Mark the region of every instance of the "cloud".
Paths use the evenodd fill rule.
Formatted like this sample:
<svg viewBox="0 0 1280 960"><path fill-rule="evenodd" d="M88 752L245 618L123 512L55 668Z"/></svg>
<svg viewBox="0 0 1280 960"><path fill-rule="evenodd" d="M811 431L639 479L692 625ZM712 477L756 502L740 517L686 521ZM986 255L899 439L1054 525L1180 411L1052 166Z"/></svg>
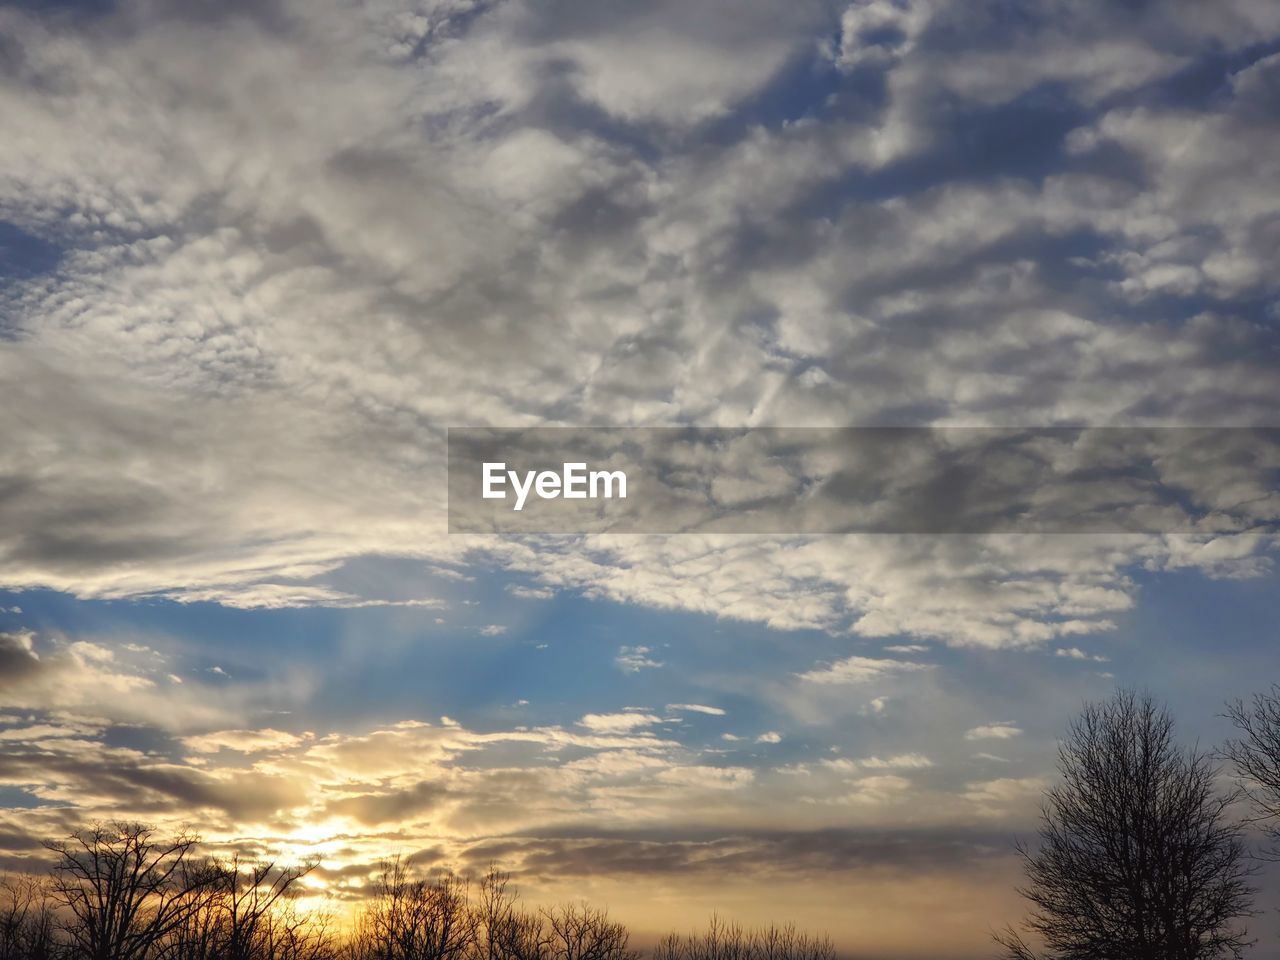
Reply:
<svg viewBox="0 0 1280 960"><path fill-rule="evenodd" d="M71 711L83 715L111 718L123 722L146 722L174 730L225 719L242 698L240 693L190 696L167 686L159 686L151 676L151 652L121 651L91 641L41 637L31 631L0 633L0 708Z"/></svg>
<svg viewBox="0 0 1280 960"><path fill-rule="evenodd" d="M518 868L525 854L542 848L534 838L570 830L589 837L621 828L650 831L653 851L673 856L684 848L680 837L713 821L723 825L705 841L708 854L747 842L744 865L781 874L813 865L820 845L808 846L803 838L846 817L849 806L872 811L911 795L912 785L894 771L926 769L931 761L917 754L903 754L857 762L872 774L853 776L839 761L819 768L838 775L829 785L810 778L800 782L767 766L724 765L715 749L700 749L657 738L648 729L661 719L632 711L583 717L581 735L550 726L478 732L457 723L436 725L413 720L355 731L297 735L273 729L223 729L156 743L153 751L112 746L106 726L65 719L0 724L0 786L16 787L38 802L27 825L10 837L0 828L0 857L29 831L60 830L95 817L130 816L173 827L198 817L209 850L235 849L252 835L256 849L294 857L321 851L331 872L371 862L384 853L388 835L412 844L439 845L439 856L459 865L500 843L513 843L507 862ZM795 811L787 828L765 836L757 812L782 805ZM758 844L799 846L769 867L746 852ZM573 800L585 793L592 801L583 808ZM858 842L876 847L874 831ZM0 808L0 824L15 822Z"/></svg>
<svg viewBox="0 0 1280 960"><path fill-rule="evenodd" d="M911 780L895 774L880 774L849 781L847 791L835 797L819 798L817 802L832 803L857 806L879 806L889 804L912 788Z"/></svg>
<svg viewBox="0 0 1280 960"><path fill-rule="evenodd" d="M1014 724L1009 722L999 722L977 726L965 732L965 740L996 739L1008 739L1022 735L1023 731Z"/></svg>
<svg viewBox="0 0 1280 960"><path fill-rule="evenodd" d="M1055 656L1060 657L1078 660L1087 660L1097 662L1108 662L1109 658L1102 655L1090 654L1076 647L1069 647L1055 649Z"/></svg>
<svg viewBox="0 0 1280 960"><path fill-rule="evenodd" d="M925 769L933 766L933 762L926 756L918 753L906 753L883 758L873 756L857 760L856 764L865 769Z"/></svg>
<svg viewBox="0 0 1280 960"><path fill-rule="evenodd" d="M780 743L782 739L781 734L775 731L768 731L759 735L755 738L755 742L759 744L773 744Z"/></svg>
<svg viewBox="0 0 1280 960"><path fill-rule="evenodd" d="M839 46L829 52L833 59L842 70L849 70L866 65L881 65L894 62L914 48L916 39L929 20L930 4L923 2L897 3L886 0L873 0L869 2L848 5L841 17Z"/></svg>
<svg viewBox="0 0 1280 960"><path fill-rule="evenodd" d="M677 711L682 712L691 712L714 716L726 716L726 711L721 708L699 704L667 704L665 709L669 712Z"/></svg>
<svg viewBox="0 0 1280 960"><path fill-rule="evenodd" d="M1007 759L990 753L977 753L973 756L977 759L993 762L1002 763L1010 762Z"/></svg>
<svg viewBox="0 0 1280 960"><path fill-rule="evenodd" d="M652 651L648 646L640 645L636 646L621 646L613 662L625 672L635 673L645 669L655 669L664 666L663 662L651 657Z"/></svg>
<svg viewBox="0 0 1280 960"><path fill-rule="evenodd" d="M796 675L803 681L826 685L864 683L898 675L930 669L930 665L907 661L852 656L825 666Z"/></svg>
<svg viewBox="0 0 1280 960"><path fill-rule="evenodd" d="M964 793L964 798L976 807L983 816L1007 816L1011 810L1030 804L1041 795L1048 785L1045 779L1036 777L1002 778L969 783Z"/></svg>
<svg viewBox="0 0 1280 960"><path fill-rule="evenodd" d="M734 790L749 784L755 777L754 771L746 768L736 767L682 766L661 771L657 776L663 782L685 787L715 790Z"/></svg>
<svg viewBox="0 0 1280 960"><path fill-rule="evenodd" d="M551 599L555 594L553 590L546 588L537 588L520 585L508 585L506 589L512 595L522 599L539 600Z"/></svg>
<svg viewBox="0 0 1280 960"><path fill-rule="evenodd" d="M602 714L586 714L577 722L591 731L601 733L625 733L664 722L661 718L647 713L630 712L626 713Z"/></svg>
<svg viewBox="0 0 1280 960"><path fill-rule="evenodd" d="M408 787L383 792L350 795L331 801L324 810L328 815L349 817L368 827L389 823L403 823L437 808L448 795L447 789L440 784L424 781Z"/></svg>
<svg viewBox="0 0 1280 960"><path fill-rule="evenodd" d="M1132 21L1097 3L1011 28L994 7L931 3L848 5L835 23L819 5L750 5L731 17L700 1L608 16L510 5L422 18L322 2L289 8L288 31L254 18L191 19L117 4L94 30L15 8L0 26L25 63L0 81L0 107L26 135L1 146L3 217L57 253L57 270L24 275L2 295L15 335L0 346L9 414L0 583L99 597L161 596L241 607L439 603L342 578L357 557L405 557L464 576L493 567L528 578L524 591L580 590L587 596L768 624L987 648L1030 647L1111 627L1136 597L1130 570L1188 568L1253 577L1271 568L1270 540L1205 551L1197 538L957 538L945 544L900 538L585 538L566 543L451 540L443 534L443 427L452 423L726 424L1268 422L1277 374L1267 363L1275 331L1249 314L1271 289L1267 157L1275 127L1266 111L1275 57L1240 63L1218 99L1177 105L1162 84L1206 49L1243 50L1279 29L1267 7L1241 1L1212 19L1145 7ZM789 62L831 80L830 100L784 122L754 113L787 83ZM1030 115L1020 98L1046 88L1064 101L1012 152L998 138ZM139 90L148 109L124 109Z"/></svg>
<svg viewBox="0 0 1280 960"><path fill-rule="evenodd" d="M214 753L220 750L229 750L247 754L274 751L297 746L309 737L301 736L269 728L253 730L225 730L195 736L185 737L182 742L190 749L198 753Z"/></svg>
<svg viewBox="0 0 1280 960"><path fill-rule="evenodd" d="M841 828L816 831L747 831L729 838L701 832L663 842L640 835L607 833L586 837L525 837L509 843L487 842L476 845L468 854L469 861L481 867L496 853L529 869L569 877L616 875L669 877L693 872L710 876L743 875L786 876L814 871L854 871L875 868L908 869L928 863L949 865L994 858L1003 845L999 836L980 830L903 829L887 831Z"/></svg>

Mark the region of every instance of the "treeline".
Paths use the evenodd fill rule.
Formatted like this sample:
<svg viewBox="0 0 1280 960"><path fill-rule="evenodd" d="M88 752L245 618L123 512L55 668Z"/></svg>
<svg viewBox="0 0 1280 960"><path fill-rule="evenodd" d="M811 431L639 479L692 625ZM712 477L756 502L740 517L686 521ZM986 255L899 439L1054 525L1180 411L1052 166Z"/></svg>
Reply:
<svg viewBox="0 0 1280 960"><path fill-rule="evenodd" d="M537 909L525 907L512 888L509 875L493 868L478 883L450 874L418 877L400 857L383 862L351 929L340 930L329 915L296 908L303 879L317 867L316 861L295 865L198 858L195 836L163 837L141 823L114 822L78 831L66 840L45 844L57 858L47 878L24 876L0 880L0 960L638 960L626 928L603 909L580 903ZM835 960L830 940L801 934L791 926L749 930L714 919L706 934L668 937L658 945L657 960Z"/></svg>
<svg viewBox="0 0 1280 960"><path fill-rule="evenodd" d="M750 929L713 917L706 933L685 935L671 934L659 941L654 951L653 960L835 960L835 947L826 936L815 937L798 931L792 925Z"/></svg>

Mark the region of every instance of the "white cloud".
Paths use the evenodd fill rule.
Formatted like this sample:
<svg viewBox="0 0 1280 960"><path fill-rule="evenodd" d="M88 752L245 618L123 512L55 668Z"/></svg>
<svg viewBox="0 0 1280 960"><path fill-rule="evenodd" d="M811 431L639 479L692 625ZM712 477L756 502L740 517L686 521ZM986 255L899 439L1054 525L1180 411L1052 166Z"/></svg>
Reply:
<svg viewBox="0 0 1280 960"><path fill-rule="evenodd" d="M653 658L651 648L642 645L638 646L621 646L614 660L617 666L627 672L638 672L645 669L655 669L664 666L663 662Z"/></svg>
<svg viewBox="0 0 1280 960"><path fill-rule="evenodd" d="M633 712L608 714L586 714L577 722L595 733L625 733L664 722L662 718L649 714Z"/></svg>
<svg viewBox="0 0 1280 960"><path fill-rule="evenodd" d="M932 767L933 763L927 756L917 753L906 753L883 758L874 756L861 759L856 761L857 765L865 769L922 769Z"/></svg>
<svg viewBox="0 0 1280 960"><path fill-rule="evenodd" d="M998 722L974 727L965 733L965 740L996 739L1009 739L1020 735L1024 732L1012 722Z"/></svg>
<svg viewBox="0 0 1280 960"><path fill-rule="evenodd" d="M506 589L512 595L522 599L538 600L551 599L555 594L553 590L546 588L537 588L520 585L508 585Z"/></svg>
<svg viewBox="0 0 1280 960"><path fill-rule="evenodd" d="M183 738L183 743L190 749L198 753L213 753L224 749L246 754L274 751L298 746L310 738L268 728L253 730L225 730Z"/></svg>
<svg viewBox="0 0 1280 960"><path fill-rule="evenodd" d="M692 712L715 716L726 716L726 711L721 708L699 704L667 704L665 709L669 712L674 711Z"/></svg>
<svg viewBox="0 0 1280 960"><path fill-rule="evenodd" d="M118 658L115 649L95 642L44 637L26 630L0 634L0 708L59 711L81 718L107 718L125 724L149 723L166 730L180 730L206 724L225 723L241 706L249 693L245 690L227 690L203 687L196 694L177 689L175 684L158 685L151 675L149 667L132 662L128 652Z"/></svg>
<svg viewBox="0 0 1280 960"><path fill-rule="evenodd" d="M799 679L818 684L840 684L863 683L897 675L930 669L930 665L907 661L852 656L828 665L798 674Z"/></svg>
<svg viewBox="0 0 1280 960"><path fill-rule="evenodd" d="M1085 660L1097 662L1106 662L1110 659L1106 656L1095 654L1090 654L1076 647L1068 647L1055 649L1055 656L1060 657L1079 660Z"/></svg>

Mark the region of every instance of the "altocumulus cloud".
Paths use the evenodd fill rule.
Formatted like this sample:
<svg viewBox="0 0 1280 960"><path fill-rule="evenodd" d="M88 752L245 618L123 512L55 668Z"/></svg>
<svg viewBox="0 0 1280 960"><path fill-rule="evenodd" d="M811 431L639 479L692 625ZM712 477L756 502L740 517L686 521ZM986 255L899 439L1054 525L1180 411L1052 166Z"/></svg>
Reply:
<svg viewBox="0 0 1280 960"><path fill-rule="evenodd" d="M1135 602L1129 569L1201 569L1214 576L1251 576L1270 569L1269 539L957 537L942 545L901 538L671 538L451 541L443 535L443 428L451 423L506 424L1266 423L1278 391L1274 330L1256 311L1276 293L1270 254L1276 201L1267 164L1280 139L1271 104L1280 60L1246 55L1280 31L1275 4L1224 0L1211 17L1188 3L1033 5L1015 29L992 3L744 4L728 18L712 3L662 3L611 11L514 3L476 9L289 2L193 15L145 0L128 0L84 19L11 6L0 13L5 46L22 54L0 80L0 108L23 136L1 144L0 214L41 251L2 290L6 334L0 352L7 407L0 577L10 587L50 586L86 597L157 595L250 607L438 602L356 589L338 575L356 556L400 556L461 570L494 565L527 575L532 596L555 590L752 621L997 648L1041 646L1061 637L1104 632ZM1217 96L1178 101L1177 91L1211 51L1229 53ZM761 111L800 71L825 92L793 117ZM1020 125L1034 96L1051 98L1021 151L1004 151L999 131Z"/></svg>

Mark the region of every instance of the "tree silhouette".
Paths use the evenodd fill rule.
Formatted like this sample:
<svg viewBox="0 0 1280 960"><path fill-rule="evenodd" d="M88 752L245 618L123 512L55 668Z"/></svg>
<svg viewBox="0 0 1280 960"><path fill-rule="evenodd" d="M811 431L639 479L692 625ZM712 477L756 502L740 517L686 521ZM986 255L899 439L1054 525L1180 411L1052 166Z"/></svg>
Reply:
<svg viewBox="0 0 1280 960"><path fill-rule="evenodd" d="M553 960L634 960L638 955L628 948L629 934L625 926L609 919L607 910L584 904L568 904L563 906L543 911L548 930L549 957Z"/></svg>
<svg viewBox="0 0 1280 960"><path fill-rule="evenodd" d="M826 937L815 937L798 932L793 925L779 926L773 925L759 929L747 929L713 915L706 933L685 935L671 934L661 939L654 949L653 960L836 960L834 944Z"/></svg>
<svg viewBox="0 0 1280 960"><path fill-rule="evenodd" d="M20 877L0 879L0 960L52 960L58 950L56 939L56 920L47 884L32 877Z"/></svg>
<svg viewBox="0 0 1280 960"><path fill-rule="evenodd" d="M292 886L318 866L315 860L291 867L281 866L272 861L242 864L238 856L234 856L228 863L219 865L218 892L225 919L226 937L219 955L227 960L251 960L260 955L259 947L263 939L273 933L272 921L276 916L276 905Z"/></svg>
<svg viewBox="0 0 1280 960"><path fill-rule="evenodd" d="M1233 763L1257 812L1257 820L1264 825L1276 845L1271 852L1272 857L1280 860L1280 685L1274 685L1268 693L1256 694L1248 704L1238 700L1228 705L1228 716L1240 732L1240 737L1227 743L1223 751Z"/></svg>
<svg viewBox="0 0 1280 960"><path fill-rule="evenodd" d="M371 897L362 912L349 946L353 960L635 960L635 954L628 949L629 934L624 925L609 920L607 911L584 904L562 906L531 913L519 908L515 895L508 888L509 876L492 867L480 883L478 895L473 898L470 884L448 873L431 880L414 877L407 863L398 857L383 862Z"/></svg>
<svg viewBox="0 0 1280 960"><path fill-rule="evenodd" d="M475 909L477 921L476 934L475 960L546 960L550 947L543 916L522 909L515 894L510 888L510 875L491 865L489 871L481 881Z"/></svg>
<svg viewBox="0 0 1280 960"><path fill-rule="evenodd" d="M318 944L331 945L324 923L293 911L287 899L293 886L318 865L313 859L290 867L271 861L245 862L236 854L226 861L208 861L199 868L209 875L210 883L188 893L189 907L182 919L162 940L156 954L181 960L253 960L308 955Z"/></svg>
<svg viewBox="0 0 1280 960"><path fill-rule="evenodd" d="M382 862L371 900L364 910L352 942L352 956L357 960L462 960L472 952L476 943L477 919L469 904L468 887L465 881L451 875L443 875L438 880L414 879L405 861L397 857Z"/></svg>
<svg viewBox="0 0 1280 960"><path fill-rule="evenodd" d="M58 856L51 881L53 898L64 906L71 915L66 927L77 956L90 960L147 960L166 937L179 927L201 906L201 893L212 887L218 874L206 864L196 863L190 853L199 839L188 834L158 840L150 827L138 823L112 822L73 833L67 840L47 842L46 846Z"/></svg>
<svg viewBox="0 0 1280 960"><path fill-rule="evenodd" d="M1122 690L1106 702L1086 705L1058 749L1061 782L1046 792L1037 849L1018 845L1029 882L1020 892L1034 907L1025 927L1043 941L1049 956L1061 960L1200 960L1240 956L1248 943L1238 921L1250 915L1252 894L1241 831L1225 814L1231 799L1215 792L1216 769L1204 754L1176 745L1171 717L1149 697ZM1037 955L1013 928L995 936L1011 960L1031 960Z"/></svg>

